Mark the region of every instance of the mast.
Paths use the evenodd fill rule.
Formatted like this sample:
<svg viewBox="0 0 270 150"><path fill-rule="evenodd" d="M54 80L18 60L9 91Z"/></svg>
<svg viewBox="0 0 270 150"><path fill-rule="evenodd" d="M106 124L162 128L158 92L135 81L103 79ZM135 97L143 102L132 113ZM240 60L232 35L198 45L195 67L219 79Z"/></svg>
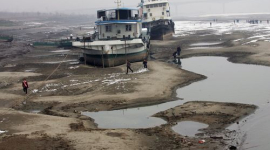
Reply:
<svg viewBox="0 0 270 150"><path fill-rule="evenodd" d="M117 16L118 14L118 20L120 20L119 11L119 9L121 5L121 0L118 0L114 3L117 3L118 12Z"/></svg>

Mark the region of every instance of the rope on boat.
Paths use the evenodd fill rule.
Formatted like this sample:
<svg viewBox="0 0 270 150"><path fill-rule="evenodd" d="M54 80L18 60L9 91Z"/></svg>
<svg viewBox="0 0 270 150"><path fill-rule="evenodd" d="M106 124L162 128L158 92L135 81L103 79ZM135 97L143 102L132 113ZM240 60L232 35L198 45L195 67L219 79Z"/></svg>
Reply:
<svg viewBox="0 0 270 150"><path fill-rule="evenodd" d="M43 80L41 84L37 89L38 89L42 87L47 80L49 80L50 77L58 70L61 65L66 59L68 57L68 53L66 56L59 64L52 72L44 81ZM33 93L32 91L31 93L26 96L25 97L23 103L25 105L27 101L28 101L30 97ZM35 89L37 88L33 88Z"/></svg>

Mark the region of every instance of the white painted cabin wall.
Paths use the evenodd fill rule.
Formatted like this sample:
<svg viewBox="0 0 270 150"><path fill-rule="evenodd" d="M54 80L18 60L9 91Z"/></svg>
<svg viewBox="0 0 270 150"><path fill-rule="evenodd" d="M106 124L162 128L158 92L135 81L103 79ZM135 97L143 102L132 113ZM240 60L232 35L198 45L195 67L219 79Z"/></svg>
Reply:
<svg viewBox="0 0 270 150"><path fill-rule="evenodd" d="M156 20L162 19L171 20L170 12L168 12L166 11L171 9L170 8L168 1L156 1L154 2L146 2L143 7L143 18L144 22L150 22ZM159 3L166 3L166 6L149 8L146 8L147 5L157 4L161 4ZM147 13L147 18L144 18L144 13ZM162 15L162 12L164 12L164 15ZM152 13L152 16L150 16L150 13ZM150 8L150 12L149 10Z"/></svg>
<svg viewBox="0 0 270 150"><path fill-rule="evenodd" d="M112 31L110 32L106 32L106 25L100 25L98 26L99 34L99 39L107 39L108 35L109 36L112 38L123 38L123 36L124 34L127 38L130 35L131 38L139 38L139 37L141 33L141 23L136 23L138 24L111 24L112 27ZM126 31L126 25L130 25L132 26L132 30L130 31ZM118 35L118 30L121 30L121 33L119 34Z"/></svg>

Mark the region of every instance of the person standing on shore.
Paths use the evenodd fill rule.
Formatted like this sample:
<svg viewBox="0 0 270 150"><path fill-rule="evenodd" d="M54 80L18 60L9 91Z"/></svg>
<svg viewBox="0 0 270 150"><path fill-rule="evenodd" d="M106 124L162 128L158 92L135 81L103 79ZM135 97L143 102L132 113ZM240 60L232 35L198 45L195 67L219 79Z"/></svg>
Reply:
<svg viewBox="0 0 270 150"><path fill-rule="evenodd" d="M181 52L181 47L179 47L181 46L177 47L177 55L180 56Z"/></svg>
<svg viewBox="0 0 270 150"><path fill-rule="evenodd" d="M127 73L125 74L128 74L128 70L131 70L133 74L133 70L131 68L131 64L127 59L127 65L126 63L127 67Z"/></svg>
<svg viewBox="0 0 270 150"><path fill-rule="evenodd" d="M28 87L29 87L27 82L25 78L24 77L22 84L23 90L25 93L26 95L27 93L27 91Z"/></svg>
<svg viewBox="0 0 270 150"><path fill-rule="evenodd" d="M146 58L143 62L144 68L147 68L147 61Z"/></svg>

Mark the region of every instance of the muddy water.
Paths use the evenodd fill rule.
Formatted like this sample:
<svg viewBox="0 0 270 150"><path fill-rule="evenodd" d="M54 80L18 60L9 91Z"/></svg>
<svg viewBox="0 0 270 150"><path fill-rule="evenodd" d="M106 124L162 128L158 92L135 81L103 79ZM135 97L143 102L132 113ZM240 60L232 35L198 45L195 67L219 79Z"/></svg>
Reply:
<svg viewBox="0 0 270 150"><path fill-rule="evenodd" d="M270 116L269 118L270 110L270 72L270 67L258 66L252 65L234 64L227 61L226 58L218 57L197 57L199 58L184 59L182 63L183 68L200 74L206 75L208 79L177 90L178 97L184 98L184 101L202 100L224 102L231 102L251 104L259 106L259 109L252 115L245 119L238 125L235 124L227 129L236 130L242 133L238 135L239 139L246 139L243 143L242 149L257 150L269 150L270 144L269 140L270 134Z"/></svg>
<svg viewBox="0 0 270 150"><path fill-rule="evenodd" d="M237 129L244 134L239 134L239 138L246 137L246 141L243 144L243 148L267 150L270 145L267 137L270 135L270 117L268 117L270 113L270 104L268 103L270 100L270 67L257 66L253 65L235 64L228 62L226 58L222 57L197 57L182 60L182 68L204 75L208 77L206 80L194 83L186 87L178 89L177 92L178 97L185 99L179 101L164 103L164 104L147 107L138 108L114 111L91 113L83 113L86 115L94 118L96 123L102 128L146 128L160 125L165 123L164 121L158 118L149 117L154 114L182 104L189 101L203 101L232 102L250 104L254 104L260 107L253 116L248 117L247 121L239 123L241 125L232 125L231 130ZM199 130L197 129L185 128L190 133ZM177 132L183 135L182 131Z"/></svg>
<svg viewBox="0 0 270 150"><path fill-rule="evenodd" d="M199 57L195 58L186 59L182 60L182 68L197 73L202 74L208 77L207 79L177 90L178 97L184 98L184 99L189 101L194 100L202 100L224 102L233 102L258 105L261 104L266 104L270 99L270 81L270 67L251 65L236 64L228 62L227 58L221 57Z"/></svg>
<svg viewBox="0 0 270 150"><path fill-rule="evenodd" d="M207 126L209 125L201 123L190 121L182 121L184 122L179 122L178 124L171 128L176 132L179 133L184 136L195 137L196 134L201 132L198 130L205 128L209 127Z"/></svg>
<svg viewBox="0 0 270 150"><path fill-rule="evenodd" d="M173 101L175 102L164 103L164 104L145 107L136 108L119 110L111 111L91 112L84 112L83 114L92 118L96 120L95 121L98 125L99 128L146 128L158 126L162 124L166 124L167 123L163 120L159 118L151 117L152 115L161 111L164 111L168 109L182 104L181 101Z"/></svg>

